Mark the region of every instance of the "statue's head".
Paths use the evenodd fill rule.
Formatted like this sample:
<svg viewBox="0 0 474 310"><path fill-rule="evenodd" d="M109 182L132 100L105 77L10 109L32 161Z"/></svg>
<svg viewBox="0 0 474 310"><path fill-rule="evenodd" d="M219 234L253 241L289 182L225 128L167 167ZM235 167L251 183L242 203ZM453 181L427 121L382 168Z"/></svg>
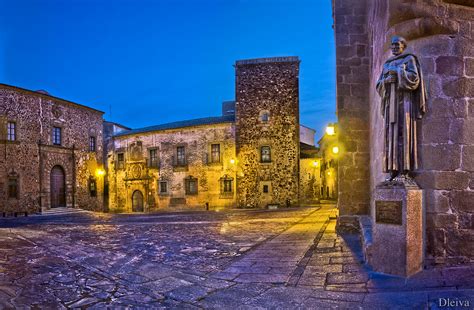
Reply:
<svg viewBox="0 0 474 310"><path fill-rule="evenodd" d="M393 36L391 40L391 48L392 54L396 56L402 54L405 49L407 46L406 40L402 37L398 36Z"/></svg>

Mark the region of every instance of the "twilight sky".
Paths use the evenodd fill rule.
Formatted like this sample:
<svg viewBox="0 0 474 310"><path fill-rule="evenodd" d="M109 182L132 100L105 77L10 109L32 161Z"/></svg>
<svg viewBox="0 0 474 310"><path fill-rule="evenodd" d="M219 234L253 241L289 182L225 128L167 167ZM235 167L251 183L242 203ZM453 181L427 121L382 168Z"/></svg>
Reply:
<svg viewBox="0 0 474 310"><path fill-rule="evenodd" d="M106 112L105 118L134 128L187 119L221 115L221 101L234 100L235 61L241 59L280 56L299 56L301 60L300 69L300 115L302 124L316 129L318 139L327 123L335 121L335 53L330 0L29 0L0 0L0 82L33 90L43 89L55 96L93 107Z"/></svg>

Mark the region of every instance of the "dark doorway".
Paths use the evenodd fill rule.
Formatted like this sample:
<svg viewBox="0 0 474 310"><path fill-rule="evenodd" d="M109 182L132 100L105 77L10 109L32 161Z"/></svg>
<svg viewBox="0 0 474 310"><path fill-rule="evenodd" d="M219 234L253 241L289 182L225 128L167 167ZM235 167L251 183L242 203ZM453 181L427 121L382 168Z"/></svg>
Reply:
<svg viewBox="0 0 474 310"><path fill-rule="evenodd" d="M54 166L51 171L50 179L51 195L51 208L60 207L66 207L65 178L65 174L63 168L60 166Z"/></svg>
<svg viewBox="0 0 474 310"><path fill-rule="evenodd" d="M144 211L143 206L143 195L140 190L135 190L132 196L132 211L135 212L142 212Z"/></svg>

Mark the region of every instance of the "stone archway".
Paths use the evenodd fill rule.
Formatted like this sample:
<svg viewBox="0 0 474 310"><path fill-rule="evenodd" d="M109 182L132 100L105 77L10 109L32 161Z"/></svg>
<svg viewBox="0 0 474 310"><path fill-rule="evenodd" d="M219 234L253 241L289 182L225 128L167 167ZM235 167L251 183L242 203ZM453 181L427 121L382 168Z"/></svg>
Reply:
<svg viewBox="0 0 474 310"><path fill-rule="evenodd" d="M51 169L50 178L50 190L51 208L60 207L66 207L66 178L64 169L61 166L57 165Z"/></svg>
<svg viewBox="0 0 474 310"><path fill-rule="evenodd" d="M144 211L143 200L143 195L141 191L139 190L135 190L132 195L132 211L135 212L142 212Z"/></svg>

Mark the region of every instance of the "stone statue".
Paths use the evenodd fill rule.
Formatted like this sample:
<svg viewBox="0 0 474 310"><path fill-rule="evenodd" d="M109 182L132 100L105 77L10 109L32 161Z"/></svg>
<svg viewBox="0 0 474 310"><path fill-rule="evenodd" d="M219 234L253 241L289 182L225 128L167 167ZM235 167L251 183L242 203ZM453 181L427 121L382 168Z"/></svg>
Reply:
<svg viewBox="0 0 474 310"><path fill-rule="evenodd" d="M394 36L391 41L391 50L393 55L384 63L382 72L377 82L376 87L378 92L381 97L381 110L384 121L384 148L383 171L390 174L390 181L397 177L404 179L410 179L408 172L416 170L418 166L417 137L416 120L421 119L426 110L426 95L421 68L417 58L414 54L404 52L407 45L405 38Z"/></svg>

